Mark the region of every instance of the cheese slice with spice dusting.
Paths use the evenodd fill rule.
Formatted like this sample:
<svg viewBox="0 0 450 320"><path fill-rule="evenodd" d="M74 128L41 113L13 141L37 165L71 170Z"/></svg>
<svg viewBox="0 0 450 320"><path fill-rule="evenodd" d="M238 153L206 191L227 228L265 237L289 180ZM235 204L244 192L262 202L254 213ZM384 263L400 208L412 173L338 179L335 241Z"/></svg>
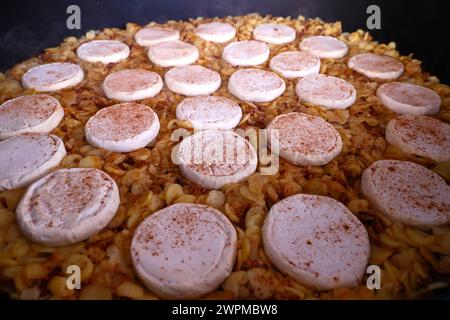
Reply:
<svg viewBox="0 0 450 320"><path fill-rule="evenodd" d="M238 98L243 101L258 102L269 102L274 100L283 94L286 89L286 85L284 80L276 74L272 72L259 69L252 69L240 69L232 74L228 82L228 88L229 92Z"/></svg>
<svg viewBox="0 0 450 320"><path fill-rule="evenodd" d="M283 114L274 118L268 126L269 134L269 141L271 146L276 143L279 147L280 156L284 159L296 165L309 166L307 165L320 166L326 164L336 157L342 151L342 140L338 131L330 124L321 118L302 113L292 112L294 113Z"/></svg>
<svg viewBox="0 0 450 320"><path fill-rule="evenodd" d="M163 67L184 66L194 63L199 57L199 52L197 48L193 45L185 42L179 41L169 41L155 44L150 46L148 52L148 56L151 62L155 64Z"/></svg>
<svg viewBox="0 0 450 320"><path fill-rule="evenodd" d="M221 79L219 73L217 72L199 65L190 65L186 66L175 67L169 70L165 75L165 82L167 86L172 92L188 96L210 95L219 89L221 85Z"/></svg>
<svg viewBox="0 0 450 320"><path fill-rule="evenodd" d="M232 131L206 130L197 133L184 139L178 147L178 157L179 167L183 175L189 180L205 188L212 189L221 189L225 184L239 182L246 178L255 172L257 165L257 153L248 141Z"/></svg>
<svg viewBox="0 0 450 320"><path fill-rule="evenodd" d="M84 77L84 73L81 67L72 63L50 63L37 66L32 68L25 73L22 78L22 84L24 88L29 88L34 89L37 91L45 92L56 91L75 86L81 82Z"/></svg>
<svg viewBox="0 0 450 320"><path fill-rule="evenodd" d="M307 52L295 51L287 51L279 54L272 58L270 62L270 68L285 78L289 79L293 79L303 77L314 74L318 74L320 71L321 62L319 58Z"/></svg>
<svg viewBox="0 0 450 320"><path fill-rule="evenodd" d="M197 27L195 31L195 34L204 40L213 42L222 43L226 42L234 38L236 33L235 28L231 25L227 23L217 22L212 22L210 23L202 24Z"/></svg>
<svg viewBox="0 0 450 320"><path fill-rule="evenodd" d="M58 100L49 95L43 94L21 96L7 101L0 106L0 140L26 133L48 133L54 130L60 123L64 116L64 111Z"/></svg>
<svg viewBox="0 0 450 320"><path fill-rule="evenodd" d="M397 113L402 114L418 115L419 114L435 114L439 112L441 103L440 96L434 91L425 87L407 83L395 82L392 82L381 85L377 90L377 95L385 107Z"/></svg>
<svg viewBox="0 0 450 320"><path fill-rule="evenodd" d="M225 97L217 96L200 96L196 97L190 97L185 99L177 105L176 114L177 119L190 121L194 129L202 130L211 129L234 129L240 122L242 115L242 111L239 105L235 102Z"/></svg>
<svg viewBox="0 0 450 320"><path fill-rule="evenodd" d="M93 40L95 41L84 42L77 50L77 56L81 59L88 62L100 62L104 64L116 63L127 58L130 54L130 50L128 46L123 43L119 41L113 40Z"/></svg>
<svg viewBox="0 0 450 320"><path fill-rule="evenodd" d="M450 223L450 188L442 177L430 170L418 164L412 162L395 160L380 160L375 162L363 172L361 179L361 190L364 195L372 204L376 209L390 218L411 226L427 228L435 226L444 225Z"/></svg>
<svg viewBox="0 0 450 320"><path fill-rule="evenodd" d="M125 102L140 100L152 97L158 94L161 90L163 86L163 82L158 73L142 69L126 69L112 73L106 77L102 85L102 88L107 98L114 99Z"/></svg>
<svg viewBox="0 0 450 320"><path fill-rule="evenodd" d="M294 41L296 37L296 33L295 29L285 25L277 24L273 24L267 23L269 24L263 24L259 25L255 28L253 32L253 36L256 40L274 44L283 44L288 43Z"/></svg>
<svg viewBox="0 0 450 320"><path fill-rule="evenodd" d="M386 127L386 139L389 143L398 147L403 151L407 153L414 154L430 158L437 162L443 162L450 161L450 125L444 122L428 116L420 115L403 115L389 121Z"/></svg>
<svg viewBox="0 0 450 320"><path fill-rule="evenodd" d="M70 169L61 169L49 174L31 185L24 194L16 210L17 221L21 230L29 240L47 246L63 246L75 243L86 239L103 229L113 218L119 206L120 200L118 188L114 180L101 170L89 168L72 168Z"/></svg>
<svg viewBox="0 0 450 320"><path fill-rule="evenodd" d="M252 40L247 40L245 41L241 41L233 42L227 45L224 49L222 54L222 58L229 63L234 66L254 66L262 64L268 60L270 52L270 50L266 43L258 41Z"/></svg>
<svg viewBox="0 0 450 320"><path fill-rule="evenodd" d="M308 37L302 40L299 45L300 50L308 52L320 58L337 59L344 57L348 51L348 46L343 42L334 37L328 36L324 36L320 35L318 36L314 36Z"/></svg>
<svg viewBox="0 0 450 320"><path fill-rule="evenodd" d="M34 181L40 178L58 166L67 153L63 142L59 137L53 135L33 134L24 134L12 137L0 142L0 191L7 189L14 189L27 186Z"/></svg>
<svg viewBox="0 0 450 320"><path fill-rule="evenodd" d="M300 100L306 102L324 107L328 109L344 109L350 107L356 100L356 89L350 83L345 80L336 77L320 74L312 75L305 77L298 81L295 90Z"/></svg>
<svg viewBox="0 0 450 320"><path fill-rule="evenodd" d="M135 35L135 41L141 46L147 47L159 43L169 41L174 41L179 40L180 36L180 31L168 28L154 27L144 27L138 31Z"/></svg>
<svg viewBox="0 0 450 320"><path fill-rule="evenodd" d="M262 231L262 238L266 254L277 268L300 283L315 290L328 290L336 288L353 287L359 284L365 272L370 254L370 246L367 231L361 222L341 203L329 197L304 194L298 194L286 198L273 205L265 219Z"/></svg>
<svg viewBox="0 0 450 320"><path fill-rule="evenodd" d="M159 133L160 125L158 115L149 107L141 104L133 103L124 103L102 109L89 119L85 126L86 141L94 146L116 152L130 152L144 147L154 140Z"/></svg>
<svg viewBox="0 0 450 320"><path fill-rule="evenodd" d="M389 56L380 55L369 53L362 53L352 56L348 61L348 67L370 78L374 78L386 80L391 80L396 79L402 75L404 71L404 67L401 62Z"/></svg>
<svg viewBox="0 0 450 320"><path fill-rule="evenodd" d="M139 225L134 233L131 245L131 255L134 268L139 278L148 289L163 298L176 299L191 299L196 298L215 290L231 274L234 264L236 253L237 237L235 229L223 213L211 207L197 204L175 204L152 214Z"/></svg>

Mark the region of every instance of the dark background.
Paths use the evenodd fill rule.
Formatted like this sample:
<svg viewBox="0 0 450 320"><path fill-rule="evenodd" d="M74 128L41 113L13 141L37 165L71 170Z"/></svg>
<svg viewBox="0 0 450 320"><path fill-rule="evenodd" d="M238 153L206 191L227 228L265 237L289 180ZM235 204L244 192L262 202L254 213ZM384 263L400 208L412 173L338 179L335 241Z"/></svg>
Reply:
<svg viewBox="0 0 450 320"><path fill-rule="evenodd" d="M366 8L371 4L378 4L381 9L381 30L370 31L375 39L381 42L395 41L400 52L405 55L414 53L414 57L424 61L424 69L439 77L442 82L450 83L449 45L448 24L449 17L447 1L432 1L428 0L418 1L336 0L126 0L96 0L92 1L72 0L20 0L6 1L0 2L0 70L4 71L16 63L29 58L40 52L45 48L58 45L64 37L71 35L79 36L92 29L100 29L106 27L123 27L126 22L147 23L151 21L163 22L170 19L186 19L190 17L238 15L255 12L277 16L296 16L301 14L307 17L319 17L326 21L342 20L344 31L354 31L359 28L366 29ZM71 3L81 6L81 30L67 30L66 25L66 9Z"/></svg>

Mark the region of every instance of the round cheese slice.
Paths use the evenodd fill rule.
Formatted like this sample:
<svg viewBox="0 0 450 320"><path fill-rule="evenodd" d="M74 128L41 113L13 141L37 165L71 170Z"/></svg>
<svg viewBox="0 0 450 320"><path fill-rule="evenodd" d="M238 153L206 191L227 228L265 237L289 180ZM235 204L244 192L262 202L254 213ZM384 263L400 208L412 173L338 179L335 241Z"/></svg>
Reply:
<svg viewBox="0 0 450 320"><path fill-rule="evenodd" d="M86 139L91 145L111 151L116 152L130 152L144 147L154 140L159 133L160 125L158 115L149 107L135 103L124 103L102 109L89 119L85 126Z"/></svg>
<svg viewBox="0 0 450 320"><path fill-rule="evenodd" d="M384 106L397 113L413 115L424 114L435 114L439 112L441 103L441 100L438 94L434 91L422 86L407 83L395 82L382 84L377 90L377 94Z"/></svg>
<svg viewBox="0 0 450 320"><path fill-rule="evenodd" d="M179 167L183 175L189 180L205 188L212 189L219 189L229 183L239 182L246 178L255 172L257 165L257 155L251 144L245 139L231 131L207 130L198 132L193 135L186 138L180 143L178 151L178 159Z"/></svg>
<svg viewBox="0 0 450 320"><path fill-rule="evenodd" d="M200 96L187 98L177 105L176 114L177 119L190 121L194 129L198 130L215 129L234 129L240 122L242 115L242 111L239 105L235 102L227 98L218 96Z"/></svg>
<svg viewBox="0 0 450 320"><path fill-rule="evenodd" d="M312 36L304 39L300 42L299 46L300 50L309 52L314 55L320 58L337 59L344 57L348 51L348 46L343 42L339 40L334 37L328 36Z"/></svg>
<svg viewBox="0 0 450 320"><path fill-rule="evenodd" d="M262 231L262 238L266 254L272 262L280 271L301 283L315 290L328 290L336 288L354 287L359 284L365 272L370 254L370 246L367 231L359 220L341 203L329 197L303 194L298 194L284 199L273 205L265 219Z"/></svg>
<svg viewBox="0 0 450 320"><path fill-rule="evenodd" d="M82 44L77 50L77 54L79 58L85 61L90 62L100 62L104 64L115 63L125 59L129 56L130 52L130 48L122 42L113 40L94 40Z"/></svg>
<svg viewBox="0 0 450 320"><path fill-rule="evenodd" d="M170 69L165 75L165 82L167 86L172 92L188 96L208 95L218 90L221 85L221 77L217 72L199 65L191 65L187 66L181 66Z"/></svg>
<svg viewBox="0 0 450 320"><path fill-rule="evenodd" d="M285 78L289 79L293 79L319 73L320 69L321 63L319 58L307 52L293 51L287 51L279 54L272 58L270 62L270 68Z"/></svg>
<svg viewBox="0 0 450 320"><path fill-rule="evenodd" d="M134 234L131 245L131 252L132 262L137 275L147 288L162 298L175 299L194 299L213 291L229 276L233 268L236 254L237 238L235 228L221 212L211 207L197 204L175 204L154 213L148 217L139 225Z"/></svg>
<svg viewBox="0 0 450 320"><path fill-rule="evenodd" d="M295 112L281 115L274 118L267 128L269 132L269 141L272 148L277 143L280 156L284 159L296 165L306 166L310 165L315 166L321 166L326 164L339 155L342 149L342 141L339 132L329 123L319 117L309 115L302 113Z"/></svg>
<svg viewBox="0 0 450 320"><path fill-rule="evenodd" d="M369 53L361 53L363 54L358 54L352 57L348 60L348 67L370 78L374 78L386 80L390 80L395 79L399 77L403 74L404 68L402 63L397 60L393 58L388 56L380 55Z"/></svg>
<svg viewBox="0 0 450 320"><path fill-rule="evenodd" d="M112 220L119 206L120 200L118 188L114 180L101 170L89 168L72 168L70 169L61 169L47 175L30 186L23 196L16 210L16 216L19 227L28 239L39 244L47 246L66 246L87 239L101 230Z"/></svg>
<svg viewBox="0 0 450 320"><path fill-rule="evenodd" d="M222 43L226 42L234 38L236 33L235 28L231 25L227 23L217 22L212 22L210 23L202 24L197 27L195 31L195 34L204 40L213 42Z"/></svg>
<svg viewBox="0 0 450 320"><path fill-rule="evenodd" d="M286 89L286 85L283 79L276 74L272 72L259 69L242 69L233 73L229 79L228 84L228 88L229 92L241 100L253 102L270 102L282 95Z"/></svg>
<svg viewBox="0 0 450 320"><path fill-rule="evenodd" d="M78 65L71 63L50 63L37 66L32 68L25 73L22 78L22 84L24 88L30 88L37 91L46 92L61 90L70 87L75 86L83 80L84 76L84 72Z"/></svg>
<svg viewBox="0 0 450 320"><path fill-rule="evenodd" d="M272 24L263 24L259 25L255 28L253 32L253 36L256 40L270 43L275 44L283 44L288 43L294 41L296 37L296 33L295 29L285 25L277 24Z"/></svg>
<svg viewBox="0 0 450 320"><path fill-rule="evenodd" d="M442 177L430 170L418 164L412 162L393 160L381 160L375 162L363 172L361 180L361 190L364 195L372 204L375 208L388 217L405 224L417 227L426 228L442 225L450 223L450 188Z"/></svg>
<svg viewBox="0 0 450 320"><path fill-rule="evenodd" d="M431 117L422 115L403 115L389 121L386 127L386 140L391 144L400 148L403 152L431 158L437 162L443 162L450 161L450 125Z"/></svg>
<svg viewBox="0 0 450 320"><path fill-rule="evenodd" d="M295 90L298 96L302 101L324 107L328 109L345 109L352 105L356 100L356 89L348 82L340 78L319 74L317 75L312 75L305 77L298 81Z"/></svg>
<svg viewBox="0 0 450 320"><path fill-rule="evenodd" d="M54 130L58 125L64 116L64 111L57 99L45 94L36 94L34 95L26 95L7 101L0 106L0 140L25 133L48 133Z"/></svg>
<svg viewBox="0 0 450 320"><path fill-rule="evenodd" d="M126 102L145 99L157 95L161 90L163 86L163 82L159 74L151 71L140 69L127 69L112 73L106 77L102 85L103 90L107 98Z"/></svg>
<svg viewBox="0 0 450 320"><path fill-rule="evenodd" d="M150 46L148 52L148 56L152 63L164 67L181 66L185 66L194 63L199 57L199 52L197 48L193 45L185 42L179 41L170 41L166 42L163 42Z"/></svg>
<svg viewBox="0 0 450 320"><path fill-rule="evenodd" d="M222 56L223 59L232 65L237 66L254 66L262 64L269 59L270 49L264 42L250 40L248 41L241 41L233 42L229 44L224 48Z"/></svg>
<svg viewBox="0 0 450 320"><path fill-rule="evenodd" d="M66 155L66 151L63 141L58 137L54 135L30 134L24 134L9 138L0 142L0 191L25 187L34 181L40 178L58 166L62 160Z"/></svg>
<svg viewBox="0 0 450 320"><path fill-rule="evenodd" d="M180 32L177 30L167 28L153 27L146 27L139 30L135 35L135 41L141 46L146 46L146 47L157 44L162 42L173 41L179 40L180 36Z"/></svg>

